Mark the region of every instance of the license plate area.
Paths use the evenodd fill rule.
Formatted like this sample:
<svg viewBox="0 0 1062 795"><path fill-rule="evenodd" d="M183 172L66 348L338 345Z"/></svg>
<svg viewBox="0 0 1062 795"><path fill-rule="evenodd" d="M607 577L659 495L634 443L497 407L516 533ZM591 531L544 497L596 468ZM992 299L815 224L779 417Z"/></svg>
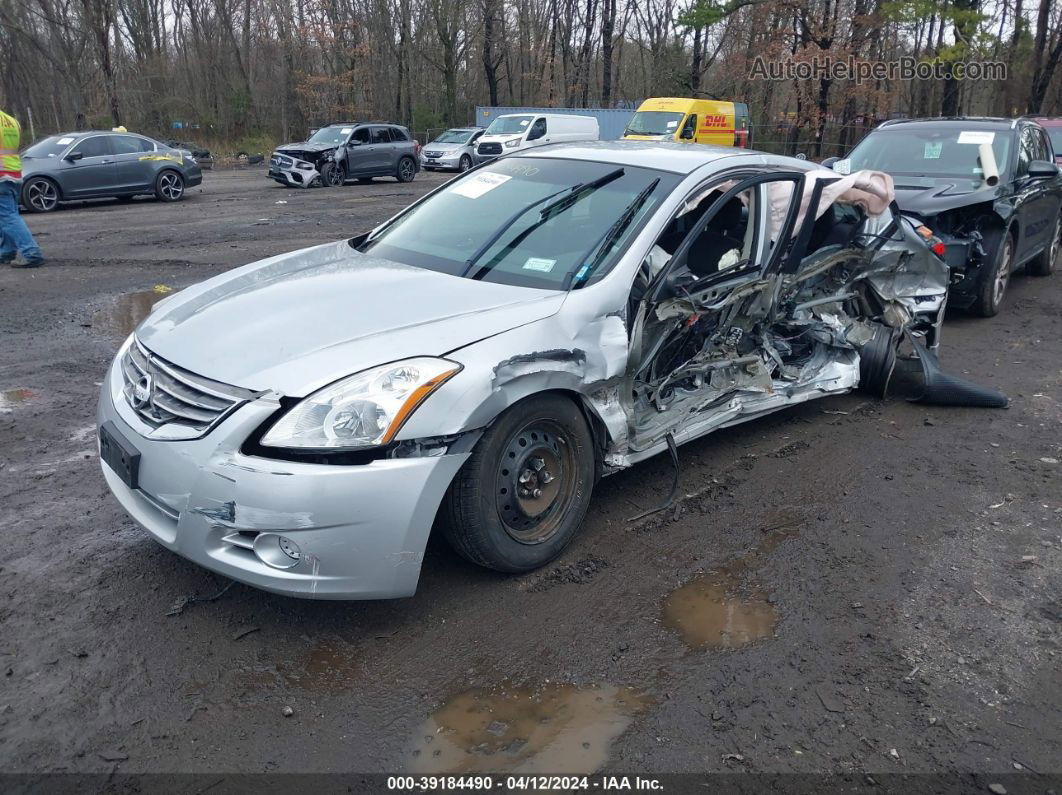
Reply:
<svg viewBox="0 0 1062 795"><path fill-rule="evenodd" d="M119 477L125 485L131 489L137 489L140 459L140 453L118 430L112 421L108 421L100 429L100 453L103 460Z"/></svg>

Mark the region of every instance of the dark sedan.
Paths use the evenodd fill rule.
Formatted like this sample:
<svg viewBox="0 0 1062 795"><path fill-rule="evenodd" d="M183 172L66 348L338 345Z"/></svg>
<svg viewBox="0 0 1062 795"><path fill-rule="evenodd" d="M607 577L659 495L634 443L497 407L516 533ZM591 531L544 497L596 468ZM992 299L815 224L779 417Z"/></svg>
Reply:
<svg viewBox="0 0 1062 795"><path fill-rule="evenodd" d="M182 152L143 136L124 132L88 131L51 136L35 143L22 153L23 165L22 204L28 212L51 212L62 202L111 197L127 199L137 195L154 195L159 201L172 202L183 199L186 188L199 185L203 179L201 169L190 153Z"/></svg>
<svg viewBox="0 0 1062 795"><path fill-rule="evenodd" d="M968 309L981 316L993 316L1000 310L1011 275L1021 266L1031 275L1046 276L1053 272L1062 244L1062 179L1046 131L1032 119L968 118L942 118L888 121L869 134L844 161L823 161L842 174L868 168L889 173L895 179L896 201L902 212L926 225L945 242L946 259L953 272L948 305Z"/></svg>

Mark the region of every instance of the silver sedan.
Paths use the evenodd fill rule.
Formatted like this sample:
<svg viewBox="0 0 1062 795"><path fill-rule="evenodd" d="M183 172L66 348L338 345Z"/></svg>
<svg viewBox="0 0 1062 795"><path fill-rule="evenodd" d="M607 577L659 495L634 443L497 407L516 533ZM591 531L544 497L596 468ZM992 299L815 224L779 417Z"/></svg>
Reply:
<svg viewBox="0 0 1062 795"><path fill-rule="evenodd" d="M855 189L838 193L838 175L803 161L727 148L601 142L537 148L453 179L367 234L256 262L188 288L162 301L123 346L105 378L97 410L102 468L110 489L129 513L164 547L230 578L288 596L340 599L399 597L415 593L429 533L436 523L460 555L504 573L532 570L556 558L579 530L598 479L718 429L823 396L860 388L883 393L902 338L929 362L938 337L949 271L926 237L889 208L887 195L868 205Z"/></svg>
<svg viewBox="0 0 1062 795"><path fill-rule="evenodd" d="M184 198L185 189L201 184L202 172L190 151L174 149L144 136L131 133L88 131L51 136L33 144L22 153L23 167L22 203L27 211L37 213L53 211L63 202L112 197L126 199L139 195L154 195L159 201L174 202Z"/></svg>

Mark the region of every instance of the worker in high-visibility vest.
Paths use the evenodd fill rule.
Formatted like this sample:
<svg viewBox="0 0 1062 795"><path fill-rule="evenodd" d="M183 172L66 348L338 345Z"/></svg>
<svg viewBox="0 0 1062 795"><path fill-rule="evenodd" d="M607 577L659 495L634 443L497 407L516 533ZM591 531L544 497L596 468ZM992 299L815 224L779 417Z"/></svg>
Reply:
<svg viewBox="0 0 1062 795"><path fill-rule="evenodd" d="M43 255L18 210L22 182L21 161L19 154L21 129L17 120L0 110L0 263L12 264L16 267L37 267L43 264ZM17 255L21 255L21 260L16 262Z"/></svg>

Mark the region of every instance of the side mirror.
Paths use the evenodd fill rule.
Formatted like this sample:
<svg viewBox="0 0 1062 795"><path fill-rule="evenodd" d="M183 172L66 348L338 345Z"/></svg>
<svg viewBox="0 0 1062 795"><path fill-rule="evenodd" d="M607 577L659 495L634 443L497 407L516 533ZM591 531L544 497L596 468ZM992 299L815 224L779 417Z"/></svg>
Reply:
<svg viewBox="0 0 1062 795"><path fill-rule="evenodd" d="M823 160L819 165L824 168L832 169L834 164L841 159L838 157L830 157Z"/></svg>
<svg viewBox="0 0 1062 795"><path fill-rule="evenodd" d="M82 159L84 156L82 152L75 151L67 155L64 159L71 162L74 162Z"/></svg>
<svg viewBox="0 0 1062 795"><path fill-rule="evenodd" d="M354 146L358 146L362 145L363 142L359 139L351 139L348 143L347 145L352 147Z"/></svg>
<svg viewBox="0 0 1062 795"><path fill-rule="evenodd" d="M1032 160L1028 169L1028 176L1032 179L1050 179L1058 177L1060 173L1059 165L1043 160Z"/></svg>
<svg viewBox="0 0 1062 795"><path fill-rule="evenodd" d="M695 133L694 129L686 127L688 128L684 128L680 136L681 139L690 140L694 139Z"/></svg>

